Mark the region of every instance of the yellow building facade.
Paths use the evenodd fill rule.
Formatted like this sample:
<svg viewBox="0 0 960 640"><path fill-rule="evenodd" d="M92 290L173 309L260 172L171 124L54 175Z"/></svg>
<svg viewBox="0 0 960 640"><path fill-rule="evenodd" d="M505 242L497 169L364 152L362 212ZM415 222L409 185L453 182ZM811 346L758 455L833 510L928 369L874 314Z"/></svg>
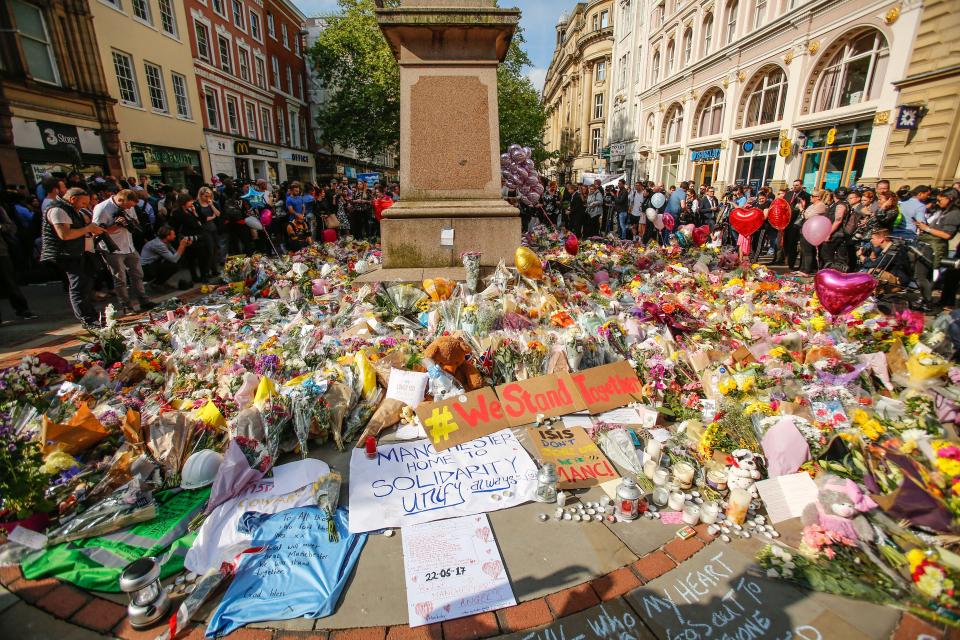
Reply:
<svg viewBox="0 0 960 640"><path fill-rule="evenodd" d="M920 184L947 185L960 178L960 38L960 10L955 0L926 0L923 4L921 21L914 40L912 53L906 75L893 83L899 91L897 107L891 118L894 127L883 163L881 176L890 180L895 188L903 183L913 186ZM915 118L918 107L921 117Z"/></svg>
<svg viewBox="0 0 960 640"><path fill-rule="evenodd" d="M577 3L570 15L562 15L557 27L557 45L546 77L543 95L548 117L545 137L547 151L559 152L559 158L549 161L544 174L553 179L579 181L587 174L606 172L608 154L604 154L607 144L607 114L609 110L611 54L613 46L613 26L614 2L610 0L594 0Z"/></svg>
<svg viewBox="0 0 960 640"><path fill-rule="evenodd" d="M149 176L152 180L188 188L194 193L211 174L208 155L204 150L204 130L188 30L188 22L183 3L175 0L89 0L106 83L111 95L117 102L115 108L121 142L121 162L125 176Z"/></svg>

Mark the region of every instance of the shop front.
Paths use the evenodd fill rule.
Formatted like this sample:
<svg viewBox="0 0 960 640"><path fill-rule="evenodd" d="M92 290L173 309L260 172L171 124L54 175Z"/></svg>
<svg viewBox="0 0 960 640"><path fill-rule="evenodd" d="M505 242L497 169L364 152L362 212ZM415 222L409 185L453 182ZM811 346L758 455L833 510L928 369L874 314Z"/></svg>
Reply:
<svg viewBox="0 0 960 640"><path fill-rule="evenodd" d="M734 179L734 183L739 186L750 187L754 192L762 186L768 185L773 178L779 149L779 142L777 137L741 141L737 146L737 159Z"/></svg>
<svg viewBox="0 0 960 640"><path fill-rule="evenodd" d="M247 140L236 140L234 144L234 153L236 157L237 174L238 178L254 180L264 180L273 185L280 184L280 150L252 145Z"/></svg>
<svg viewBox="0 0 960 640"><path fill-rule="evenodd" d="M298 181L302 183L310 182L314 182L315 177L314 161L311 154L301 151L285 150L281 152L286 179L289 182Z"/></svg>
<svg viewBox="0 0 960 640"><path fill-rule="evenodd" d="M109 172L103 145L99 132L94 129L56 122L39 120L28 120L14 116L12 119L14 142L24 175L31 187L40 182L46 174L64 176L72 171L78 171L86 177Z"/></svg>
<svg viewBox="0 0 960 640"><path fill-rule="evenodd" d="M208 134L206 137L206 144L210 161L211 169L213 175L225 175L229 177L238 177L237 164L233 149L233 140L229 138Z"/></svg>
<svg viewBox="0 0 960 640"><path fill-rule="evenodd" d="M148 175L153 181L157 181L180 188L187 188L191 193L195 193L204 183L204 177L202 172L200 155L198 151L133 142L129 143L130 157L133 169L140 175Z"/></svg>
<svg viewBox="0 0 960 640"><path fill-rule="evenodd" d="M709 186L714 184L717 178L720 153L720 147L712 147L714 148L696 149L691 151L691 159L693 166L693 179L695 184Z"/></svg>
<svg viewBox="0 0 960 640"><path fill-rule="evenodd" d="M832 127L824 127L800 132L805 136L803 147L800 178L808 191L819 189L835 190L841 186L848 187L855 186L862 176L873 126L871 119Z"/></svg>
<svg viewBox="0 0 960 640"><path fill-rule="evenodd" d="M681 155L680 150L672 153L666 153L661 155L661 162L660 183L668 188L672 185L678 185L679 168Z"/></svg>

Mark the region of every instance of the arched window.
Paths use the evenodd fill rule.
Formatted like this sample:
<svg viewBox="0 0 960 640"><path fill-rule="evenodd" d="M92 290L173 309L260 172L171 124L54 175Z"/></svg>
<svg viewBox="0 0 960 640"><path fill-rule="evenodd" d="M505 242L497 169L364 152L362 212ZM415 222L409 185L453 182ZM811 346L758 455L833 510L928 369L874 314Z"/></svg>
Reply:
<svg viewBox="0 0 960 640"><path fill-rule="evenodd" d="M697 108L697 114L695 119L696 125L695 136L701 137L719 134L721 132L724 106L724 93L718 88L713 88L706 93L700 101Z"/></svg>
<svg viewBox="0 0 960 640"><path fill-rule="evenodd" d="M659 51L655 51L652 59L651 80L651 84L654 84L658 82L660 77L660 65L661 59Z"/></svg>
<svg viewBox="0 0 960 640"><path fill-rule="evenodd" d="M673 73L675 61L675 44L673 40L669 40L666 51L666 68L665 77L669 77Z"/></svg>
<svg viewBox="0 0 960 640"><path fill-rule="evenodd" d="M655 118L655 114L650 114L647 119L646 130L646 141L648 144L652 144L655 138L656 125Z"/></svg>
<svg viewBox="0 0 960 640"><path fill-rule="evenodd" d="M683 36L683 65L685 66L690 64L692 57L693 35L692 28L687 28Z"/></svg>
<svg viewBox="0 0 960 640"><path fill-rule="evenodd" d="M816 85L810 111L815 112L857 104L874 98L878 95L885 72L889 56L889 48L883 35L878 31L871 29L837 44L835 52L825 52L824 59L814 70L812 77Z"/></svg>
<svg viewBox="0 0 960 640"><path fill-rule="evenodd" d="M714 23L713 15L708 13L703 22L703 38L704 46L703 51L705 57L711 52L712 44L712 34Z"/></svg>
<svg viewBox="0 0 960 640"><path fill-rule="evenodd" d="M727 4L727 27L726 31L725 44L729 44L735 39L737 28L738 0L733 0Z"/></svg>
<svg viewBox="0 0 960 640"><path fill-rule="evenodd" d="M745 94L745 113L743 126L747 127L769 123L781 120L783 116L787 86L786 76L780 66L769 66L761 70L748 85Z"/></svg>
<svg viewBox="0 0 960 640"><path fill-rule="evenodd" d="M674 103L668 110L664 118L663 133L661 140L661 144L670 144L680 142L683 123L683 111L680 103Z"/></svg>

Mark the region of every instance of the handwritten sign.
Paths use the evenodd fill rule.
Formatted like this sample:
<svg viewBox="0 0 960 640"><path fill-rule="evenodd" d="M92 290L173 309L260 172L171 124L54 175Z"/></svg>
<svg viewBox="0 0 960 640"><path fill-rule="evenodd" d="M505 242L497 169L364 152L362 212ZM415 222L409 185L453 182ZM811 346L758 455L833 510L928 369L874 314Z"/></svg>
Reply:
<svg viewBox="0 0 960 640"><path fill-rule="evenodd" d="M386 398L394 399L403 402L412 408L416 408L423 400L429 377L427 373L402 370L393 368L389 377Z"/></svg>
<svg viewBox="0 0 960 640"><path fill-rule="evenodd" d="M479 514L404 528L402 537L409 623L413 627L471 615L515 605L516 601L487 516Z"/></svg>
<svg viewBox="0 0 960 640"><path fill-rule="evenodd" d="M541 459L545 462L552 462L557 466L558 480L558 487L564 489L583 488L596 486L606 481L619 477L614 468L583 428L575 427L556 430L548 429L529 428L527 432Z"/></svg>
<svg viewBox="0 0 960 640"><path fill-rule="evenodd" d="M501 385L494 390L486 388L439 402L422 404L417 407L417 414L434 445L441 451L507 427L517 427L535 422L537 416L558 417L585 410L592 414L599 414L642 399L642 386L629 362L622 361L577 373L542 376Z"/></svg>
<svg viewBox="0 0 960 640"><path fill-rule="evenodd" d="M351 532L363 532L389 527L403 527L448 518L482 513L511 507L531 500L536 486L537 468L510 430L502 430L441 452L427 441L381 445L375 459L369 460L363 450L353 449L350 467L349 499Z"/></svg>

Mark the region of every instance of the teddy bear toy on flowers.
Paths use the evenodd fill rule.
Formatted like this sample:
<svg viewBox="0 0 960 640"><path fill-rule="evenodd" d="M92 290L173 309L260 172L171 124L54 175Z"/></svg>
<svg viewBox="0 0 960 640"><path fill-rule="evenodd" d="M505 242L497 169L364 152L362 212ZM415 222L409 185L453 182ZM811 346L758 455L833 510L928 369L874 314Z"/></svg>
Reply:
<svg viewBox="0 0 960 640"><path fill-rule="evenodd" d="M820 480L818 501L807 506L802 513L803 526L818 525L824 529L838 534L854 542L872 542L875 537L873 528L864 514L878 507L876 503L860 489L854 481L827 474Z"/></svg>
<svg viewBox="0 0 960 640"><path fill-rule="evenodd" d="M747 449L738 449L733 451L729 457L727 470L728 480L727 484L730 489L741 489L747 492L752 499L757 497L756 481L761 479L761 475L757 466L756 455Z"/></svg>

